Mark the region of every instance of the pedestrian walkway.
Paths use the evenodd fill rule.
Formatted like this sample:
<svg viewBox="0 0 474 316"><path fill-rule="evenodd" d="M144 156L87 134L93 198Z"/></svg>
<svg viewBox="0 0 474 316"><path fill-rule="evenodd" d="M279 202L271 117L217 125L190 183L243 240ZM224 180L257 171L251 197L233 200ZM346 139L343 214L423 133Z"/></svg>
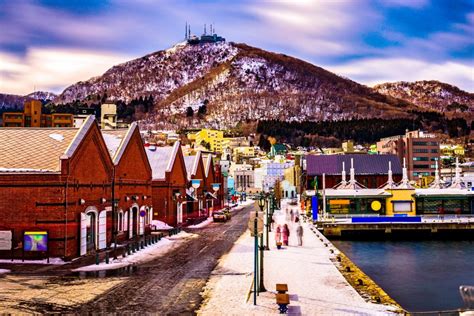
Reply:
<svg viewBox="0 0 474 316"><path fill-rule="evenodd" d="M344 314L373 315L391 314L395 307L369 303L364 300L348 283L338 270L330 259L332 255L324 244L311 232L307 223L303 223L304 234L302 247L297 247L296 224L290 224L289 246L284 246L280 251L276 248L274 231L269 235L270 251L265 252L264 266L265 270L264 281L267 292L260 294L257 299L257 306L253 306L253 298L247 299L252 282L253 264L253 239L248 232L244 233L233 248L230 253L223 257L208 283L204 294L205 302L198 313L202 315L217 315L221 314L246 315L278 314L278 307L275 301L275 283L288 283L288 293L290 297L290 303L288 313L296 315L340 315ZM276 225L286 222L286 204L282 204L283 211L275 214Z"/></svg>

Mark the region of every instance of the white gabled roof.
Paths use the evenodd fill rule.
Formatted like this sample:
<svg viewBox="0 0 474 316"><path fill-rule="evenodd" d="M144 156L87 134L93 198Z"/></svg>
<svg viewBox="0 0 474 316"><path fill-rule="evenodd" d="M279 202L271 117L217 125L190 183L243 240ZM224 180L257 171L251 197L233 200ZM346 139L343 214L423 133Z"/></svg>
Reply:
<svg viewBox="0 0 474 316"><path fill-rule="evenodd" d="M186 168L188 181L189 180L191 180L192 176L196 175L198 166L199 165L199 161L201 158L201 151L197 151L196 155L190 156L184 156L184 160Z"/></svg>
<svg viewBox="0 0 474 316"><path fill-rule="evenodd" d="M147 147L145 149L152 171L152 178L155 180L162 180L166 178L166 172L170 172L177 155L180 144L179 140L173 145L175 146L157 147L153 146Z"/></svg>
<svg viewBox="0 0 474 316"><path fill-rule="evenodd" d="M212 155L210 154L208 154L205 162L205 174L206 178L208 177L210 170L212 159Z"/></svg>
<svg viewBox="0 0 474 316"><path fill-rule="evenodd" d="M137 123L133 122L128 129L108 130L102 130L101 132L114 164L117 165L122 157L125 150L132 137L133 133L138 127Z"/></svg>
<svg viewBox="0 0 474 316"><path fill-rule="evenodd" d="M66 156L61 158L71 158L76 150L95 121L95 117L93 115L89 115L79 129L78 133L75 136L73 140L70 144L63 155Z"/></svg>

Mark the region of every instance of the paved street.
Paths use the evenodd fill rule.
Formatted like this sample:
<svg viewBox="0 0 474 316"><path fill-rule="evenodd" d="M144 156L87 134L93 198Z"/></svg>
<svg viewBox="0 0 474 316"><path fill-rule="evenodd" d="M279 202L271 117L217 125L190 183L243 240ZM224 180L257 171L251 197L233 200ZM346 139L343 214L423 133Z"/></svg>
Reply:
<svg viewBox="0 0 474 316"><path fill-rule="evenodd" d="M36 277L22 278L12 275L0 280L0 287L6 289L3 283L7 282L11 291L0 290L0 298L9 302L8 306L0 304L0 311L8 308L15 311L44 313L51 312L93 313L102 312L144 312L166 314L191 313L198 308L202 299L200 294L217 262L222 255L228 252L238 238L246 230L249 211L251 206L234 213L231 221L224 223L212 223L204 228L192 231L199 236L190 240L173 249L164 256L139 266L137 270L131 274L99 279L95 278L80 279L76 277L55 277L47 278ZM38 295L47 297L38 299L30 296L15 295L39 286ZM62 293L70 298L56 303L55 296ZM89 291L88 295L79 295L71 299L74 294L84 293L85 288Z"/></svg>

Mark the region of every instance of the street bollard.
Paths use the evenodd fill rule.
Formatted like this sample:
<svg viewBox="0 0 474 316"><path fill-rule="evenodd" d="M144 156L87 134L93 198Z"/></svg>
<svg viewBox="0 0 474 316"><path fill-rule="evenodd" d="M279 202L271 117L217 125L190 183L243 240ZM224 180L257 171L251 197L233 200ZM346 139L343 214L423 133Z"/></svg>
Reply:
<svg viewBox="0 0 474 316"><path fill-rule="evenodd" d="M95 258L95 264L98 265L99 265L99 253L96 253Z"/></svg>
<svg viewBox="0 0 474 316"><path fill-rule="evenodd" d="M129 255L131 255L131 249L130 244L127 244L126 248L128 256Z"/></svg>
<svg viewBox="0 0 474 316"><path fill-rule="evenodd" d="M105 263L108 264L109 264L109 252L107 251L105 255Z"/></svg>
<svg viewBox="0 0 474 316"><path fill-rule="evenodd" d="M141 241L140 244L140 249L144 249L144 241Z"/></svg>

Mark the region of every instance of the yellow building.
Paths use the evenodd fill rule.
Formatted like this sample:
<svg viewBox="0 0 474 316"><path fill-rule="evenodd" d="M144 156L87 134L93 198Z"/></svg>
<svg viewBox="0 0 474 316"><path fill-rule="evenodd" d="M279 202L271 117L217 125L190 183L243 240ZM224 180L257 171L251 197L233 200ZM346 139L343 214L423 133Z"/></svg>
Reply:
<svg viewBox="0 0 474 316"><path fill-rule="evenodd" d="M117 127L117 108L115 104L110 104L106 103L101 105L101 129L116 129Z"/></svg>
<svg viewBox="0 0 474 316"><path fill-rule="evenodd" d="M194 134L196 146L202 145L200 146L207 147L204 145L209 144L209 149L215 152L222 153L223 149L224 136L224 132L219 130L203 129L198 132Z"/></svg>
<svg viewBox="0 0 474 316"><path fill-rule="evenodd" d="M386 192L388 192L392 195L386 198L386 216L392 216L398 214L405 214L411 216L416 216L415 193L415 189L386 189Z"/></svg>
<svg viewBox="0 0 474 316"><path fill-rule="evenodd" d="M446 156L464 156L465 154L464 148L463 146L458 144L456 145L449 145L441 144L440 147L441 155Z"/></svg>
<svg viewBox="0 0 474 316"><path fill-rule="evenodd" d="M24 109L23 113L17 112L7 112L3 113L3 126L6 127L72 127L74 123L74 119L72 114L64 113L42 114L42 103L37 100L33 100L29 101L26 101L24 105Z"/></svg>
<svg viewBox="0 0 474 316"><path fill-rule="evenodd" d="M240 158L245 157L255 157L256 155L255 148L250 146L241 146L233 149L233 156L236 161ZM225 144L224 147L225 148L226 148Z"/></svg>

